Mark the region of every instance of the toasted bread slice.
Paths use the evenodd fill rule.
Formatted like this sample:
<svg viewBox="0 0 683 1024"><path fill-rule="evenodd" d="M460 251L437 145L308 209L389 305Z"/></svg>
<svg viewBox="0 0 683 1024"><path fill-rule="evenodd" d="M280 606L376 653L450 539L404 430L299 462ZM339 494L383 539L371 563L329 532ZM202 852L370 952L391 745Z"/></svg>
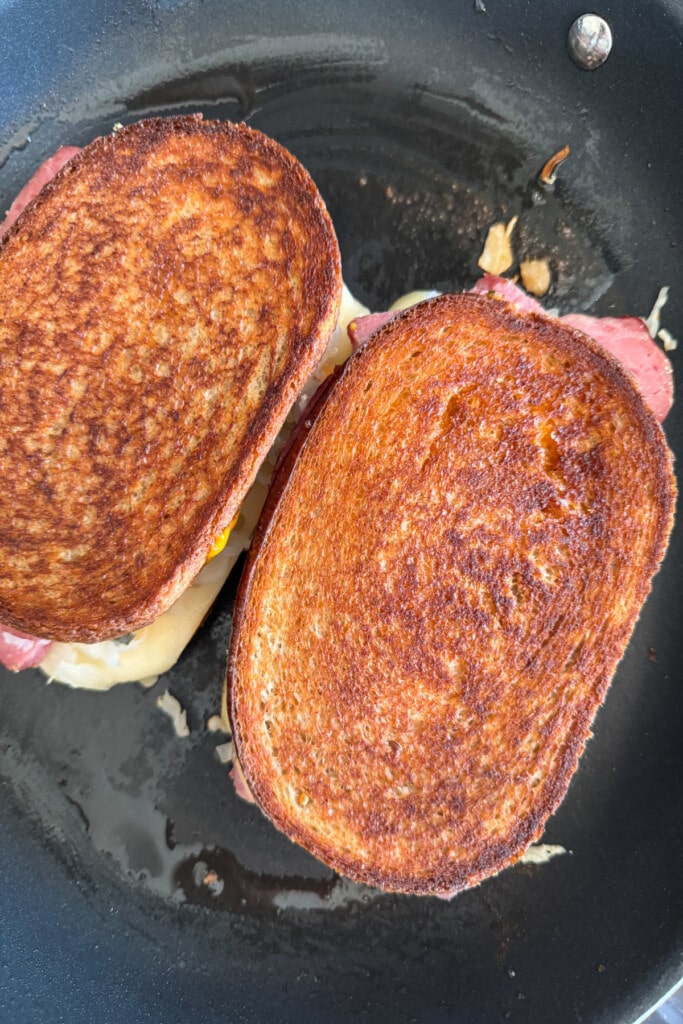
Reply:
<svg viewBox="0 0 683 1024"><path fill-rule="evenodd" d="M353 356L288 466L283 465L240 584L228 669L229 706L239 762L257 802L278 828L336 870L357 880L393 891L450 896L516 861L563 797L667 544L675 496L671 457L662 432L631 378L610 355L580 332L488 297L449 294L422 304L393 320Z"/></svg>
<svg viewBox="0 0 683 1024"><path fill-rule="evenodd" d="M297 393L316 364L335 325L341 292L340 258L332 224L317 189L297 160L277 143L245 125L203 121L195 116L144 121L93 142L65 166L23 213L0 244L0 564L0 621L20 630L62 641L94 641L119 636L149 623L170 606L202 567L214 540L232 520Z"/></svg>

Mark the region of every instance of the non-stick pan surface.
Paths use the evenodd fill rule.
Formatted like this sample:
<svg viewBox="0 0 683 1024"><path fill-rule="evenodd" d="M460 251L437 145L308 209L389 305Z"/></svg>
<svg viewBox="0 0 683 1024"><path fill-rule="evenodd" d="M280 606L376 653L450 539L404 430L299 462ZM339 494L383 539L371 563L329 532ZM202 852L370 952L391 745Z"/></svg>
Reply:
<svg viewBox="0 0 683 1024"><path fill-rule="evenodd" d="M175 669L151 690L126 685L101 695L46 684L39 672L0 673L0 1021L305 1022L628 1022L647 1011L681 976L681 773L682 547L678 529L565 802L548 825L544 841L566 850L543 865L520 865L449 902L378 894L340 879L276 833L256 809L239 801L214 750L225 738L206 730L206 719L218 710L234 585L228 584L212 614ZM573 66L564 48L569 24L582 10L572 3L485 2L236 4L207 0L51 4L0 1L0 201L5 207L36 166L60 144L77 144L145 114L201 110L207 116L246 118L290 147L312 172L330 207L340 240L346 280L359 297L378 310L411 287L462 288L477 277L476 261L489 223L520 214L518 250L550 257L556 284L547 304L566 309L646 315L661 285L673 286L663 323L683 339L680 74L683 9L670 3L615 2L600 8L614 31L614 51L602 69L588 73ZM547 156L568 142L573 150L553 192L539 191L534 177ZM187 708L191 736L179 740L155 699L168 688ZM680 403L665 424L675 451L683 446Z"/></svg>

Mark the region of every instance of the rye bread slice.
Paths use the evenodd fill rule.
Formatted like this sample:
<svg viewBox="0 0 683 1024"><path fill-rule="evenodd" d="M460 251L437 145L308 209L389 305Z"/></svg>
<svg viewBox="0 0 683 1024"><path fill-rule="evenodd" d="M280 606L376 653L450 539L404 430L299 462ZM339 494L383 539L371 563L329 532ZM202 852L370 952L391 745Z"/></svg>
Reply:
<svg viewBox="0 0 683 1024"><path fill-rule="evenodd" d="M281 145L243 124L210 122L193 116L143 121L96 140L70 161L29 205L0 243L0 560L0 621L20 630L61 641L95 641L122 635L154 620L172 604L201 568L214 539L232 520L294 399L324 350L336 320L341 291L340 255L330 218L310 175Z"/></svg>
<svg viewBox="0 0 683 1024"><path fill-rule="evenodd" d="M228 703L239 762L256 801L276 826L338 872L386 890L449 896L516 862L562 799L666 548L676 498L671 456L661 429L630 376L603 348L575 329L483 296L448 295L421 304L391 322L354 355L317 415L279 470L240 585L228 666Z"/></svg>

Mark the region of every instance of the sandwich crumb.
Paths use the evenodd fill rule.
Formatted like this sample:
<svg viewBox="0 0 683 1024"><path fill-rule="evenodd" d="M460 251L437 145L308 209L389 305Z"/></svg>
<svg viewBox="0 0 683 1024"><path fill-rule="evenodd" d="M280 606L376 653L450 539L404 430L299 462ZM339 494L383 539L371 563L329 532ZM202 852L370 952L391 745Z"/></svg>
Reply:
<svg viewBox="0 0 683 1024"><path fill-rule="evenodd" d="M558 845L540 843L529 846L518 862L527 865L538 865L545 864L556 857L571 853L565 847Z"/></svg>
<svg viewBox="0 0 683 1024"><path fill-rule="evenodd" d="M202 879L202 884L214 895L220 895L224 887L224 882L215 870L208 870Z"/></svg>
<svg viewBox="0 0 683 1024"><path fill-rule="evenodd" d="M220 895L224 887L224 881L218 873L214 869L210 869L205 861L200 860L195 863L192 873L193 882L197 887L204 886L214 895Z"/></svg>
<svg viewBox="0 0 683 1024"><path fill-rule="evenodd" d="M179 738L187 738L190 734L190 730L187 723L187 713L177 698L172 695L169 691L164 691L156 700L157 707L169 716L175 730L176 734Z"/></svg>
<svg viewBox="0 0 683 1024"><path fill-rule="evenodd" d="M478 261L478 266L486 272L497 275L504 273L513 265L514 259L511 242L511 236L519 218L515 215L507 224L500 222L495 223L489 228L483 250Z"/></svg>
<svg viewBox="0 0 683 1024"><path fill-rule="evenodd" d="M538 297L545 295L548 291L551 285L552 280L551 271L547 260L543 259L531 259L520 262L520 272L522 284L526 291Z"/></svg>
<svg viewBox="0 0 683 1024"><path fill-rule="evenodd" d="M206 724L207 731L213 733L220 732L230 736L229 728L228 730L223 719L220 714L215 714L210 716Z"/></svg>
<svg viewBox="0 0 683 1024"><path fill-rule="evenodd" d="M657 337L663 342L663 344L665 351L672 351L678 348L678 341L667 329L663 328L658 331Z"/></svg>
<svg viewBox="0 0 683 1024"><path fill-rule="evenodd" d="M234 760L233 742L230 740L215 747L215 753L222 765L226 765Z"/></svg>
<svg viewBox="0 0 683 1024"><path fill-rule="evenodd" d="M650 312L644 321L650 335L653 339L658 335L661 325L661 321L660 317L661 311L668 301L669 293L669 286L664 286L660 288L652 308Z"/></svg>
<svg viewBox="0 0 683 1024"><path fill-rule="evenodd" d="M555 183L556 177L556 172L560 165L566 160L570 153L570 149L569 145L565 145L547 160L539 174L539 181L542 185L551 186Z"/></svg>

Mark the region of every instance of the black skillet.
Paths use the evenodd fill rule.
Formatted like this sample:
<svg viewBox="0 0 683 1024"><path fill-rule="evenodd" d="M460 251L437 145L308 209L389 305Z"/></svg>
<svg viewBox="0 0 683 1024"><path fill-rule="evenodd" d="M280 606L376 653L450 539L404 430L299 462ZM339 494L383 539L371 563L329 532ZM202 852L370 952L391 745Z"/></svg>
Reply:
<svg viewBox="0 0 683 1024"><path fill-rule="evenodd" d="M543 839L569 851L540 866L518 866L449 902L377 894L340 880L277 834L258 811L238 801L213 749L225 738L205 730L206 718L218 709L233 589L230 585L176 668L151 691L126 685L102 696L45 684L40 673L1 674L0 771L0 1021L63 1022L409 1022L631 1022L644 1013L681 977L681 669L682 554L678 530L565 801ZM340 239L347 283L377 310L411 287L461 288L473 282L486 228L492 221L520 214L519 251L550 256L555 282L549 305L618 314L647 314L661 284L673 286L663 323L682 338L681 47L683 8L672 0L614 0L597 8L614 30L613 54L598 71L579 70L566 54L567 29L584 8L569 0L467 0L226 3L222 0L72 0L69 4L0 0L0 203L6 205L41 160L62 144L81 144L113 126L152 113L202 110L205 115L247 120L285 142L311 170L329 205ZM154 701L168 687L187 707L192 736L180 741ZM552 193L539 191L533 181L545 158L568 142L573 150ZM674 449L683 445L680 403L665 425Z"/></svg>

